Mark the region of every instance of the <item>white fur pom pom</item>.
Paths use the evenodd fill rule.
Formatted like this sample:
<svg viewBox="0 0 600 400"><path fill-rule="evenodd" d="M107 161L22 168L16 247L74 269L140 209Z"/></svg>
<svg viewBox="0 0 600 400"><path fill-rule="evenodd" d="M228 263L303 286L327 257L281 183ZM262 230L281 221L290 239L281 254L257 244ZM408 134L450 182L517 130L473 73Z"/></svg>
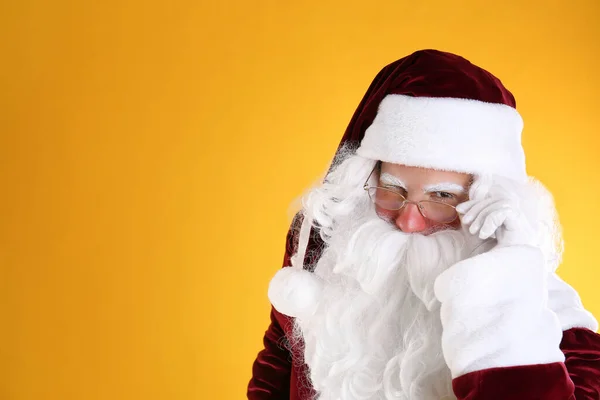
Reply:
<svg viewBox="0 0 600 400"><path fill-rule="evenodd" d="M268 296L272 305L281 313L293 317L307 317L313 314L317 306L323 290L323 281L315 274L305 270L293 267L286 267L279 270L269 283Z"/></svg>

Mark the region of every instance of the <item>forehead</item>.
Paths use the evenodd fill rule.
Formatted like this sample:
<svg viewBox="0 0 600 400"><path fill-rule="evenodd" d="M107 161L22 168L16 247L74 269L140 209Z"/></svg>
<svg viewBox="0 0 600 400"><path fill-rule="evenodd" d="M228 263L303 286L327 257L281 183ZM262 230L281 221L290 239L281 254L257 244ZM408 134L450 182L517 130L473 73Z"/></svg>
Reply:
<svg viewBox="0 0 600 400"><path fill-rule="evenodd" d="M392 163L382 162L381 167L381 172L393 175L410 185L424 184L441 183L443 182L456 183L466 187L471 181L473 175L451 171L443 171L429 168L415 167Z"/></svg>

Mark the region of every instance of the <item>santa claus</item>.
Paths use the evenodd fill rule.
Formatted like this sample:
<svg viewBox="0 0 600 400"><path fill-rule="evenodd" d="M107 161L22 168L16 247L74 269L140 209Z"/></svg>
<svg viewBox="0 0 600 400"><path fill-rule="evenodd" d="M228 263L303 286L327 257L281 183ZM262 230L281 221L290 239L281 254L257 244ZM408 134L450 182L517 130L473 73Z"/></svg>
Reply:
<svg viewBox="0 0 600 400"><path fill-rule="evenodd" d="M270 326L264 338L265 348L257 356L248 390L248 399L335 400L409 399L414 400L535 400L600 399L600 337L596 320L584 308L576 292L556 275L562 252L559 226L552 197L540 183L527 175L521 142L522 120L515 108L515 99L496 77L455 54L423 49L388 65L378 74L355 112L323 184L308 192L288 234L284 265L270 282L269 297L273 306Z"/></svg>

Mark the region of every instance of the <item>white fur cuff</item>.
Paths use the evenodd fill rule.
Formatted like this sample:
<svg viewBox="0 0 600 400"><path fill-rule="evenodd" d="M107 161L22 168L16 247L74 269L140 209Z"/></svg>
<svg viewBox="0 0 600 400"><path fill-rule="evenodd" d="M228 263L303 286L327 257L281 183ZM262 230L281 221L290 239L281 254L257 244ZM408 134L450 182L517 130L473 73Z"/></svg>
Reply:
<svg viewBox="0 0 600 400"><path fill-rule="evenodd" d="M561 279L555 272L549 275L548 283L549 303L550 309L557 315L563 332L572 328L586 328L595 332L598 330L598 322L590 312L585 309L577 292L568 284Z"/></svg>
<svg viewBox="0 0 600 400"><path fill-rule="evenodd" d="M496 367L541 364L564 361L564 356L559 347L562 336L562 332L558 319L548 306L547 275L541 250L528 246L513 246L494 249L456 264L439 276L435 283L435 295L441 303L441 319L443 327L442 344L444 356L454 378L470 372Z"/></svg>

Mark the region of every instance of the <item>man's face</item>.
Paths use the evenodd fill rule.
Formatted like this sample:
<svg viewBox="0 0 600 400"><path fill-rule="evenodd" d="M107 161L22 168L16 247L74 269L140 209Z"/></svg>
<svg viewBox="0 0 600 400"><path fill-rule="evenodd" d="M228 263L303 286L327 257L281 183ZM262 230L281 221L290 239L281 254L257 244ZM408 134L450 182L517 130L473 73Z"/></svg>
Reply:
<svg viewBox="0 0 600 400"><path fill-rule="evenodd" d="M423 168L383 162L377 185L397 191L410 201L417 202L423 200L429 200L441 202L454 206L468 200L468 190L473 177L469 174ZM460 220L457 215L455 220L449 223L442 223L425 218L414 203L407 203L401 210L388 210L376 205L376 211L379 216L393 224L404 233L417 233L428 235L436 231L447 229L456 229L460 227Z"/></svg>

